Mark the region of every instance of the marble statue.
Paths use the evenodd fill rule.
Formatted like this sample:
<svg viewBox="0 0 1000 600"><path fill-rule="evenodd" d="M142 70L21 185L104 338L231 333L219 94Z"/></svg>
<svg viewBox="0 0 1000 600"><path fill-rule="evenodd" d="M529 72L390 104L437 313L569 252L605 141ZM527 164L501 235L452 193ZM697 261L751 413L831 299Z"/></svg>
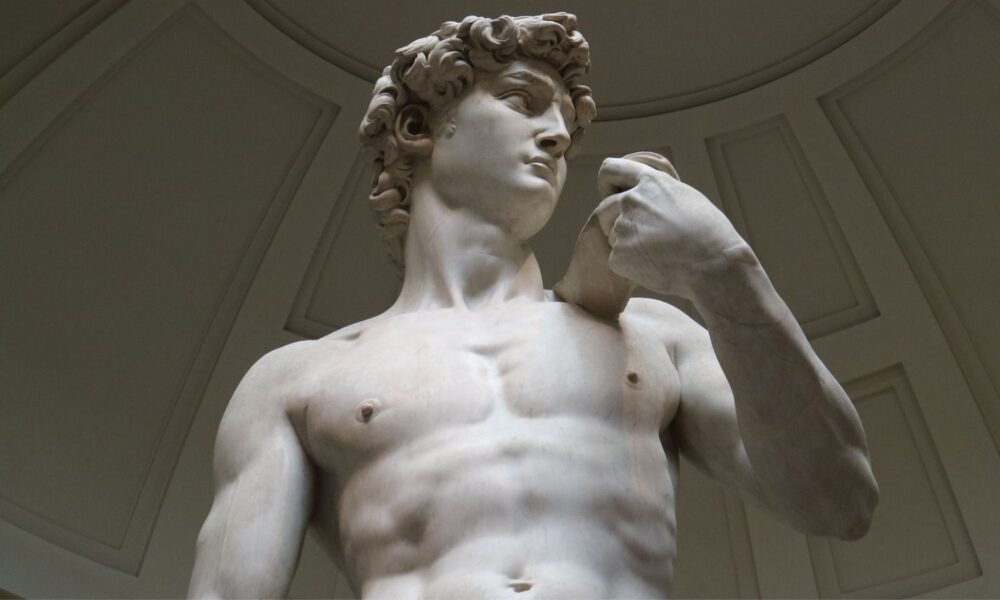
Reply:
<svg viewBox="0 0 1000 600"><path fill-rule="evenodd" d="M848 397L817 357L747 243L707 198L680 180L664 157L648 152L604 160L598 175L601 201L581 234L568 272L553 292L544 289L537 260L526 242L550 219L567 175L566 156L597 112L582 76L589 68L589 48L571 14L534 17L465 18L401 49L377 82L360 134L377 155L371 203L393 259L405 275L399 298L387 312L324 337L279 348L256 362L239 385L220 425L215 456L216 498L199 536L190 593L194 597L273 597L286 593L308 525L324 544L362 598L649 598L669 595L675 551L678 456L684 454L707 473L806 533L854 539L866 533L878 495L861 423ZM693 301L708 329L666 303L628 297L636 285Z"/></svg>

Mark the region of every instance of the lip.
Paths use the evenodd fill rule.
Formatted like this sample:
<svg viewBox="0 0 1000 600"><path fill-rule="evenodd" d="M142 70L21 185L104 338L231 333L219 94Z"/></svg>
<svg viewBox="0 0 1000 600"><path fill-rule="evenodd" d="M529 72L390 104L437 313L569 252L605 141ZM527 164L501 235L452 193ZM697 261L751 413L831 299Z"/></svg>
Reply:
<svg viewBox="0 0 1000 600"><path fill-rule="evenodd" d="M526 161L529 165L539 165L545 168L553 177L557 174L555 160L548 156L538 155L540 156L534 156Z"/></svg>

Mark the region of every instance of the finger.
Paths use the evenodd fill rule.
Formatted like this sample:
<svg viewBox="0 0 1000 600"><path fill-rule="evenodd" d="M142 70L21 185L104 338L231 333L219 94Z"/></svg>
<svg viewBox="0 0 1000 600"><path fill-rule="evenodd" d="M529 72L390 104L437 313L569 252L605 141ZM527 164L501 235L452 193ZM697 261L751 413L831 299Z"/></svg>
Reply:
<svg viewBox="0 0 1000 600"><path fill-rule="evenodd" d="M628 154L622 158L642 163L667 174L680 182L680 178L675 168L667 158L657 153L650 151L641 151Z"/></svg>
<svg viewBox="0 0 1000 600"><path fill-rule="evenodd" d="M616 244L612 244L608 265L611 271L620 276L633 281L640 281L640 274L636 272L635 249L628 244L624 244L620 246ZM612 230L609 238L614 237L615 238L622 237L627 239L630 236L634 236L634 225L621 220L615 226Z"/></svg>
<svg viewBox="0 0 1000 600"><path fill-rule="evenodd" d="M628 190L636 185L643 170L651 168L636 161L618 158L606 158L598 171L598 191L603 198L621 191Z"/></svg>
<svg viewBox="0 0 1000 600"><path fill-rule="evenodd" d="M594 214L598 219L601 229L610 240L610 234L615 222L621 214L621 192L607 196L594 210Z"/></svg>

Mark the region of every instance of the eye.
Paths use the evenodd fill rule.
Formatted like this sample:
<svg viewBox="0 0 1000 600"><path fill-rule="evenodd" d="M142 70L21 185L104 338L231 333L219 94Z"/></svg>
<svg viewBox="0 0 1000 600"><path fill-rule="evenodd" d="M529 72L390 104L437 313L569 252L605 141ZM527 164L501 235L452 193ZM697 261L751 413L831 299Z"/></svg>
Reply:
<svg viewBox="0 0 1000 600"><path fill-rule="evenodd" d="M501 98L507 101L520 110L530 110L531 104L531 97L527 92L519 90L508 92L502 95Z"/></svg>

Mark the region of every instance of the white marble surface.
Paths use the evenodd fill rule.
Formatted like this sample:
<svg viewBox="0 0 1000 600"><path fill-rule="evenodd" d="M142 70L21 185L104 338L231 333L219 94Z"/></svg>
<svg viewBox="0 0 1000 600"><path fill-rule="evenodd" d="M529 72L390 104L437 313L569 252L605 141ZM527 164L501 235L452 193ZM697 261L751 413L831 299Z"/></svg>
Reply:
<svg viewBox="0 0 1000 600"><path fill-rule="evenodd" d="M518 23L486 20L444 28L468 41L419 40L400 53L402 64L379 84L362 132L378 151L392 182L381 179L372 196L405 277L400 297L388 312L320 339L282 347L261 359L243 379L220 426L215 461L218 494L200 535L191 596L277 596L287 589L307 525L311 524L364 598L471 597L661 597L669 595L675 546L677 459L682 452L710 474L805 532L851 538L864 535L877 497L860 421L847 396L816 356L746 242L707 198L672 175L664 158L650 155L606 159L598 176L602 201L581 239L601 233L575 255L558 295L545 290L528 240L544 226L559 199L566 174L565 154L592 116L579 75L503 41ZM569 16L557 28L537 18L520 21L530 48L549 48L545 40L565 41L582 57L585 47ZM632 284L690 299L705 319L707 330L673 307L651 300L625 299ZM587 286L599 278L622 283L594 307ZM393 104L379 101L388 84L395 86ZM468 83L451 87L456 73Z"/></svg>

